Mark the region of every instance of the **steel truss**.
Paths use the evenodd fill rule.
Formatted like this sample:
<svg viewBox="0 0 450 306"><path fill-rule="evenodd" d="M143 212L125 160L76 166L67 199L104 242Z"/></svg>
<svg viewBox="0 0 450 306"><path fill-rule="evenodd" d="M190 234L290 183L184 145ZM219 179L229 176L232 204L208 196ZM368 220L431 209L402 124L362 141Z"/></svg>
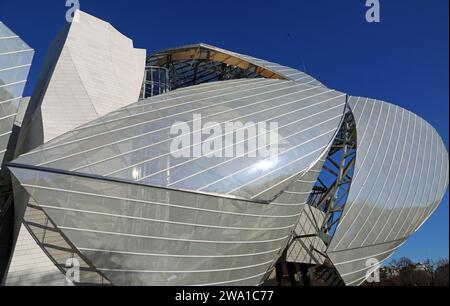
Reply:
<svg viewBox="0 0 450 306"><path fill-rule="evenodd" d="M344 211L353 178L354 168L356 160L357 142L356 124L353 115L348 109L340 129L336 137L324 162L323 168L308 200L308 204L323 212L325 216L323 223L318 225L317 231L317 235L328 246L335 232ZM295 286L301 283L307 287L310 283L310 278L320 279L323 283L333 286L339 286L344 285L342 279L325 253L315 249L313 250L325 258L325 263L322 265L316 264L294 263L286 261L286 252L297 239L308 238L302 237L294 237L285 250L276 267L277 277L279 283L281 286L284 271L287 271L289 282ZM295 276L299 271L301 275L301 281L296 279Z"/></svg>
<svg viewBox="0 0 450 306"><path fill-rule="evenodd" d="M257 67L249 64L247 68L242 68L235 65L229 64L215 60L212 52L205 50L200 50L201 53L191 59L183 59L173 60L171 56L168 56L163 67L169 70L170 88L171 90L216 81L250 78L259 78L264 77L257 72ZM147 65L154 66L158 64L159 56L148 58Z"/></svg>
<svg viewBox="0 0 450 306"><path fill-rule="evenodd" d="M328 245L335 232L345 208L346 203L353 177L354 168L356 160L357 142L356 124L352 114L349 110L345 116L341 127L333 143L323 166L323 169L314 188L307 203L325 213L325 220L320 229L320 233L324 242Z"/></svg>

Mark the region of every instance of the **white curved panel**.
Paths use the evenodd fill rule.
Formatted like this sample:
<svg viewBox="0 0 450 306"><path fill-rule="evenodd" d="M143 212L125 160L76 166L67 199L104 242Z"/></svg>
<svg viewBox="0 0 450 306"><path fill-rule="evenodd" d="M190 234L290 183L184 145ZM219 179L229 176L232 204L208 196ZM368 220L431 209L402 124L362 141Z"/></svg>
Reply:
<svg viewBox="0 0 450 306"><path fill-rule="evenodd" d="M351 97L349 103L356 120L358 144L355 172L344 213L327 253L334 262L348 284L358 284L365 279L360 279L368 269L354 264L371 257L382 259L388 256L424 223L442 200L448 185L448 154L444 144L435 130L425 121L409 111L388 103L364 98ZM343 252L347 255L343 259Z"/></svg>
<svg viewBox="0 0 450 306"><path fill-rule="evenodd" d="M133 104L47 143L35 151L23 155L15 162L37 166L97 175L139 183L179 189L224 194L251 199L271 200L288 186L298 176L311 168L330 145L340 125L344 113L346 98L344 94L318 86L312 86L288 81L261 79L246 79L232 82L225 81L178 90ZM251 122L278 123L277 137L279 153L275 158L262 157L250 150L230 157L222 156L193 155L189 157L175 157L170 146L177 136L171 134L171 128L180 121L191 126L189 137L195 137L205 123L211 122L222 129L228 122L245 124ZM195 127L194 115L201 115L200 127ZM258 168L263 160L272 164L266 169ZM239 141L244 145L249 143L247 138ZM191 142L189 149L193 152L195 144ZM249 157L246 153L254 153L254 157ZM223 147L215 150L223 153Z"/></svg>
<svg viewBox="0 0 450 306"><path fill-rule="evenodd" d="M225 285L259 285L264 279L264 275L270 271L283 251L305 205L290 205L266 204L187 192L162 189L125 183L54 172L50 170L42 171L25 166L10 167L14 175L36 203L57 227L86 258L114 284L119 285L206 285L210 284Z"/></svg>

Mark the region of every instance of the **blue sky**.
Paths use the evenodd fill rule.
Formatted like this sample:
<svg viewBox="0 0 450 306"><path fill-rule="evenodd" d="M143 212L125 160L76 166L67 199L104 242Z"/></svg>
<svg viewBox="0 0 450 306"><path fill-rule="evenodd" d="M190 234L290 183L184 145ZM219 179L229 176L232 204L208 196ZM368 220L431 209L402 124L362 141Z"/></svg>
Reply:
<svg viewBox="0 0 450 306"><path fill-rule="evenodd" d="M145 48L150 52L170 47L199 42L204 42L228 49L262 58L307 71L329 87L355 95L368 96L394 103L418 114L432 124L439 132L448 148L449 126L449 31L448 0L381 0L381 23L370 24L365 21L365 0L358 0L226 1L203 1L95 0L80 0L81 9L111 23L120 31L133 39L136 47ZM30 95L48 45L55 34L65 21L65 0L18 1L14 0L0 0L0 18L37 51L25 93ZM396 253L394 257L407 256L415 260L449 258L449 202L447 193L441 206L420 231L416 234Z"/></svg>

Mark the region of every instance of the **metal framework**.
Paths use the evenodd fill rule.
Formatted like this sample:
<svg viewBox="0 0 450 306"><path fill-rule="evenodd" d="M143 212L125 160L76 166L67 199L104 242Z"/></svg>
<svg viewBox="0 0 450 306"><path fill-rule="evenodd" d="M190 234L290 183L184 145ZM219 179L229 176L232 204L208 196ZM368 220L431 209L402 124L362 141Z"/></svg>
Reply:
<svg viewBox="0 0 450 306"><path fill-rule="evenodd" d="M95 267L86 257L82 255L70 241L47 216L41 207L32 201L28 206L23 223L35 241L42 249L48 257L61 272L63 275L67 275L68 271L72 266L67 265L67 259L74 259L78 261L80 265L80 269L83 273L83 280L80 282L73 281L73 285L80 286L86 285L107 286L111 285L111 282L99 271Z"/></svg>
<svg viewBox="0 0 450 306"><path fill-rule="evenodd" d="M172 90L179 88L191 86L209 82L245 78L254 78L267 77L267 71L245 61L239 60L232 56L223 54L218 51L214 51L200 47L196 48L181 49L176 52L172 51L167 54L163 52L155 54L148 59L147 65L152 66L163 67L169 70L170 86ZM283 79L280 77L274 77L272 72L272 78Z"/></svg>
<svg viewBox="0 0 450 306"><path fill-rule="evenodd" d="M354 168L356 160L357 140L355 121L351 112L348 112L345 117L341 128L332 146L324 164L323 169L307 203L327 214L320 230L323 235L322 239L328 244L333 236L345 207L353 177Z"/></svg>
<svg viewBox="0 0 450 306"><path fill-rule="evenodd" d="M150 66L146 66L144 75L144 79L142 88L140 96L140 99L144 99L165 93L171 90L169 79L169 69L162 67Z"/></svg>
<svg viewBox="0 0 450 306"><path fill-rule="evenodd" d="M164 68L169 71L170 87L172 89L176 89L216 81L249 78L259 78L261 76L251 70L246 70L229 64L218 62L208 59L192 59L194 60L178 61L168 61ZM150 57L150 62L153 60Z"/></svg>
<svg viewBox="0 0 450 306"><path fill-rule="evenodd" d="M331 147L328 155L324 163L323 168L308 200L308 204L316 208L325 213L325 217L323 222L317 230L317 234L324 242L328 246L335 232L344 211L353 178L353 174L356 160L357 148L357 136L355 120L350 110L347 111L341 127ZM326 258L324 265L314 265L299 263L285 262L285 251L276 267L277 271L277 277L280 283L283 270L287 271L289 280L292 286L299 283L295 277L296 272L300 272L303 285L308 286L310 283L310 274L329 285L334 286L344 285L344 282L328 257L324 252L314 249L314 251ZM296 240L305 238L307 237L301 236L292 239L286 249L289 249Z"/></svg>

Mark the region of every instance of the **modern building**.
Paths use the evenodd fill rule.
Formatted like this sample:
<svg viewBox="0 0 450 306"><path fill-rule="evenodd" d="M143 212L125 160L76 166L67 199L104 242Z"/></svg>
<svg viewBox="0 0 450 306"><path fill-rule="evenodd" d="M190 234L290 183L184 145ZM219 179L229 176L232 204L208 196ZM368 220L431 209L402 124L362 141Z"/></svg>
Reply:
<svg viewBox="0 0 450 306"><path fill-rule="evenodd" d="M21 99L34 53L32 49L3 23L0 20L0 279L4 278L14 242L14 199L10 189L11 181L10 174L5 167L6 163L10 162L14 157L14 150L18 132L18 127L14 124L19 110L23 108L25 100Z"/></svg>
<svg viewBox="0 0 450 306"><path fill-rule="evenodd" d="M204 44L191 45L155 52L145 59L145 50L135 49L132 42L107 23L77 10L79 21L66 25L51 45L31 99L25 99L18 120L18 135L13 147L14 156L3 167L12 180L3 184L10 196L8 204L15 210L13 222L4 225L12 233L7 255L8 273L3 280L6 285L64 285L74 259L81 264L79 278L72 279L73 285L261 285L280 262L296 263L308 269L325 271L334 278L332 284L360 285L369 275L374 263L386 260L425 222L440 204L448 186L448 155L445 145L434 128L415 114L389 103L368 98L354 97L329 88L311 76L296 69ZM277 123L277 128L261 137L251 128L263 123ZM270 155L267 148L275 143L276 154ZM231 122L235 129L226 130Z"/></svg>
<svg viewBox="0 0 450 306"><path fill-rule="evenodd" d="M16 156L29 151L79 126L139 99L145 67L146 51L141 49L135 49L131 40L121 34L109 24L86 14L80 14L79 22L67 23L56 36L49 47L44 64L25 116L15 152ZM44 276L48 284L65 284L65 277L36 243L26 228L25 222L20 231L20 238L15 250L9 275L5 284L21 284L26 276L26 284L40 284ZM26 192L15 190L15 206L25 209L30 198ZM23 210L18 215L24 215Z"/></svg>

